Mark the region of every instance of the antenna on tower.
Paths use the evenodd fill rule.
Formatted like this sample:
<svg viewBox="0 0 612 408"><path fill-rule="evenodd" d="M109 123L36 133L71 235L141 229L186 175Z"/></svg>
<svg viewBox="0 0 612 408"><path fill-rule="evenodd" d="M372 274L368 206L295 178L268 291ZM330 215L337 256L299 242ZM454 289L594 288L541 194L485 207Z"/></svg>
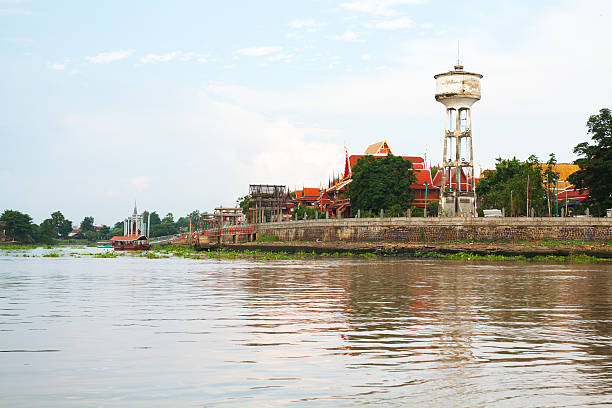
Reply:
<svg viewBox="0 0 612 408"><path fill-rule="evenodd" d="M457 65L461 65L460 60L460 42L461 41L457 40Z"/></svg>

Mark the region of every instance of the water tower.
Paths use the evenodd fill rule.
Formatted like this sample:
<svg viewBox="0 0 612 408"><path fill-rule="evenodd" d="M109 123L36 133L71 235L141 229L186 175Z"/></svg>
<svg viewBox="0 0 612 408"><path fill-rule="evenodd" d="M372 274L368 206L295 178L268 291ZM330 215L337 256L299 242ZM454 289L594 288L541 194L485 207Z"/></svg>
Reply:
<svg viewBox="0 0 612 408"><path fill-rule="evenodd" d="M471 111L470 106L481 98L480 85L481 74L465 72L462 65L456 65L452 71L435 75L436 85L435 99L446 106L446 120L444 140L442 171L442 179L439 210L441 216L476 216L476 197L474 179L474 162L472 140Z"/></svg>

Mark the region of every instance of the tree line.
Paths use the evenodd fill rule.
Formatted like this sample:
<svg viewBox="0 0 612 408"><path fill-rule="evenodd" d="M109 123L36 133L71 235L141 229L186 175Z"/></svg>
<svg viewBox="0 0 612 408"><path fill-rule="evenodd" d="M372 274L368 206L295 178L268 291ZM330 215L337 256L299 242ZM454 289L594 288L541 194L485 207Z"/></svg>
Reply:
<svg viewBox="0 0 612 408"><path fill-rule="evenodd" d="M514 216L534 215L539 216L556 216L559 173L554 171L554 166L557 162L554 154L550 154L549 159L546 163L542 163L533 155L523 162L513 159L498 158L494 172L489 172L480 180L476 190L477 195L482 202L480 208L506 208L506 214ZM588 211L593 216L604 216L607 209L612 208L612 113L609 108L600 109L599 114L590 116L587 122L587 132L594 144L583 142L574 147L573 152L580 156L574 163L581 168L569 176L568 180L578 191L588 192L586 199L580 203L576 203L573 208L574 214L582 214Z"/></svg>
<svg viewBox="0 0 612 408"><path fill-rule="evenodd" d="M79 224L80 231L75 231L73 238L68 235L76 229L72 221L67 219L60 211L56 211L38 225L34 223L31 215L15 210L6 209L0 217L0 230L4 230L7 239L23 243L36 243L49 244L60 243L72 238L93 242L99 240L107 240L115 236L121 236L124 232L123 220L116 223L112 227L106 225L94 226L94 216L86 216ZM175 221L172 213L168 213L161 219L158 213L145 211L143 215L146 224L150 216L150 236L155 237L174 234L188 231L190 222L195 226L199 219L200 214L199 210L195 210L185 216L179 218Z"/></svg>

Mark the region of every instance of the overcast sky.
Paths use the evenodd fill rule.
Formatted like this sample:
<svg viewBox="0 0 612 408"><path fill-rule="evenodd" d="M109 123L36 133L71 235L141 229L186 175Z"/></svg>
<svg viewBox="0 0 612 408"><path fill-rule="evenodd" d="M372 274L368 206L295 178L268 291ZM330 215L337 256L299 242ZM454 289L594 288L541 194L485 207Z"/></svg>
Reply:
<svg viewBox="0 0 612 408"><path fill-rule="evenodd" d="M587 139L585 125L587 117L612 104L612 1L421 1L417 0L221 1L38 1L0 0L0 210L15 209L31 214L37 224L57 209L78 224L85 216L94 215L96 224L112 224L130 214L135 198L142 209L181 216L195 209L209 210L221 204L229 206L248 191L249 184L284 184L293 187L326 185L330 174L343 170L344 144L351 154L361 154L367 145L386 139L396 155L427 155L433 165L441 160L445 108L434 100L434 74L450 71L457 60L457 40L460 44L460 58L466 70L483 74L482 99L473 106L474 155L480 166L491 168L498 156L524 159L533 153L544 160L553 151L561 162L574 161L573 146Z"/></svg>

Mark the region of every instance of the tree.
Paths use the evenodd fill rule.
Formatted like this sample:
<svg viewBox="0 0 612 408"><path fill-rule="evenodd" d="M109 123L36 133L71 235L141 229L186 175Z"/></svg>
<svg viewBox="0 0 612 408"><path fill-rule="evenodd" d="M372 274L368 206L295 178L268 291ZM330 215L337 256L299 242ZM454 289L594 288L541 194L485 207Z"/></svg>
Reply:
<svg viewBox="0 0 612 408"><path fill-rule="evenodd" d="M110 227L106 225L103 225L96 233L97 240L98 239L109 239L110 237Z"/></svg>
<svg viewBox="0 0 612 408"><path fill-rule="evenodd" d="M559 178L559 173L554 171L554 166L558 163L554 154L555 153L551 153L548 160L546 164L546 169L543 175L546 187L546 191L548 211L548 216L551 217L552 215L553 202L553 198L555 195L551 192L554 188L556 192L555 186L556 182Z"/></svg>
<svg viewBox="0 0 612 408"><path fill-rule="evenodd" d="M590 116L587 122L587 130L595 144L590 145L587 141L579 144L572 150L580 156L575 162L581 169L569 176L569 180L579 190L589 189L585 203L591 209L591 213L599 216L604 214L606 208L612 208L612 114L609 108L600 109L600 114Z"/></svg>
<svg viewBox="0 0 612 408"><path fill-rule="evenodd" d="M248 214L248 210L251 206L251 197L250 195L246 195L242 197L238 197L236 201L237 206L241 208L243 213L244 214Z"/></svg>
<svg viewBox="0 0 612 408"><path fill-rule="evenodd" d="M64 224L66 220L62 213L60 211L56 211L51 214L51 221L56 232L59 233L60 230Z"/></svg>
<svg viewBox="0 0 612 408"><path fill-rule="evenodd" d="M200 211L196 209L187 215L188 218L191 219L192 224L195 226L199 222L200 216Z"/></svg>
<svg viewBox="0 0 612 408"><path fill-rule="evenodd" d="M84 232L84 233L85 238L89 241L92 242L96 241L97 237L97 233L92 230L88 230Z"/></svg>
<svg viewBox="0 0 612 408"><path fill-rule="evenodd" d="M94 217L89 216L84 218L80 225L80 229L84 232L89 231L93 231L94 229Z"/></svg>
<svg viewBox="0 0 612 408"><path fill-rule="evenodd" d="M58 230L59 234L63 237L67 237L67 236L73 229L72 221L65 219L62 224L59 228Z"/></svg>
<svg viewBox="0 0 612 408"><path fill-rule="evenodd" d="M297 214L297 218L298 220L309 219L315 219L317 216L317 212L318 212L316 208L307 206L300 205L295 209L294 213L294 217L296 216L295 214Z"/></svg>
<svg viewBox="0 0 612 408"><path fill-rule="evenodd" d="M154 211L150 213L150 224L151 226L161 224L162 221L157 213L157 212Z"/></svg>
<svg viewBox="0 0 612 408"><path fill-rule="evenodd" d="M55 221L51 218L50 218L43 221L38 228L36 232L36 241L46 244L52 244L57 236L57 230L55 226Z"/></svg>
<svg viewBox="0 0 612 408"><path fill-rule="evenodd" d="M121 221L116 223L115 224L109 235L114 236L123 236L124 230L124 223L125 222Z"/></svg>
<svg viewBox="0 0 612 408"><path fill-rule="evenodd" d="M170 213L167 213L165 217L161 220L161 223L172 224L174 223L173 214L169 212Z"/></svg>
<svg viewBox="0 0 612 408"><path fill-rule="evenodd" d="M32 222L32 218L28 214L24 214L18 211L12 210L5 210L0 218L0 221L5 222L5 232L7 237L13 240L26 243L34 242L35 234L35 226Z"/></svg>
<svg viewBox="0 0 612 408"><path fill-rule="evenodd" d="M64 215L60 211L56 211L51 214L50 219L55 230L60 236L65 237L71 232L73 228L70 220L65 219Z"/></svg>
<svg viewBox="0 0 612 408"><path fill-rule="evenodd" d="M537 157L532 154L523 164L515 158L510 160L499 158L497 160L495 171L485 173L485 177L480 180L475 191L482 202L481 208L490 208L505 209L510 216L529 215L526 207L533 208L538 215L544 215L547 207L546 200L546 195L543 183L542 167ZM529 205L526 204L529 199Z"/></svg>
<svg viewBox="0 0 612 408"><path fill-rule="evenodd" d="M414 195L410 186L417 181L411 162L401 157L390 154L384 157L376 158L370 155L360 158L353 168L352 181L349 187L348 191L353 211L360 209L364 211L372 210L389 209L396 205L408 209Z"/></svg>
<svg viewBox="0 0 612 408"><path fill-rule="evenodd" d="M189 218L187 217L181 217L176 221L175 225L177 229L182 230L187 230L189 226Z"/></svg>

